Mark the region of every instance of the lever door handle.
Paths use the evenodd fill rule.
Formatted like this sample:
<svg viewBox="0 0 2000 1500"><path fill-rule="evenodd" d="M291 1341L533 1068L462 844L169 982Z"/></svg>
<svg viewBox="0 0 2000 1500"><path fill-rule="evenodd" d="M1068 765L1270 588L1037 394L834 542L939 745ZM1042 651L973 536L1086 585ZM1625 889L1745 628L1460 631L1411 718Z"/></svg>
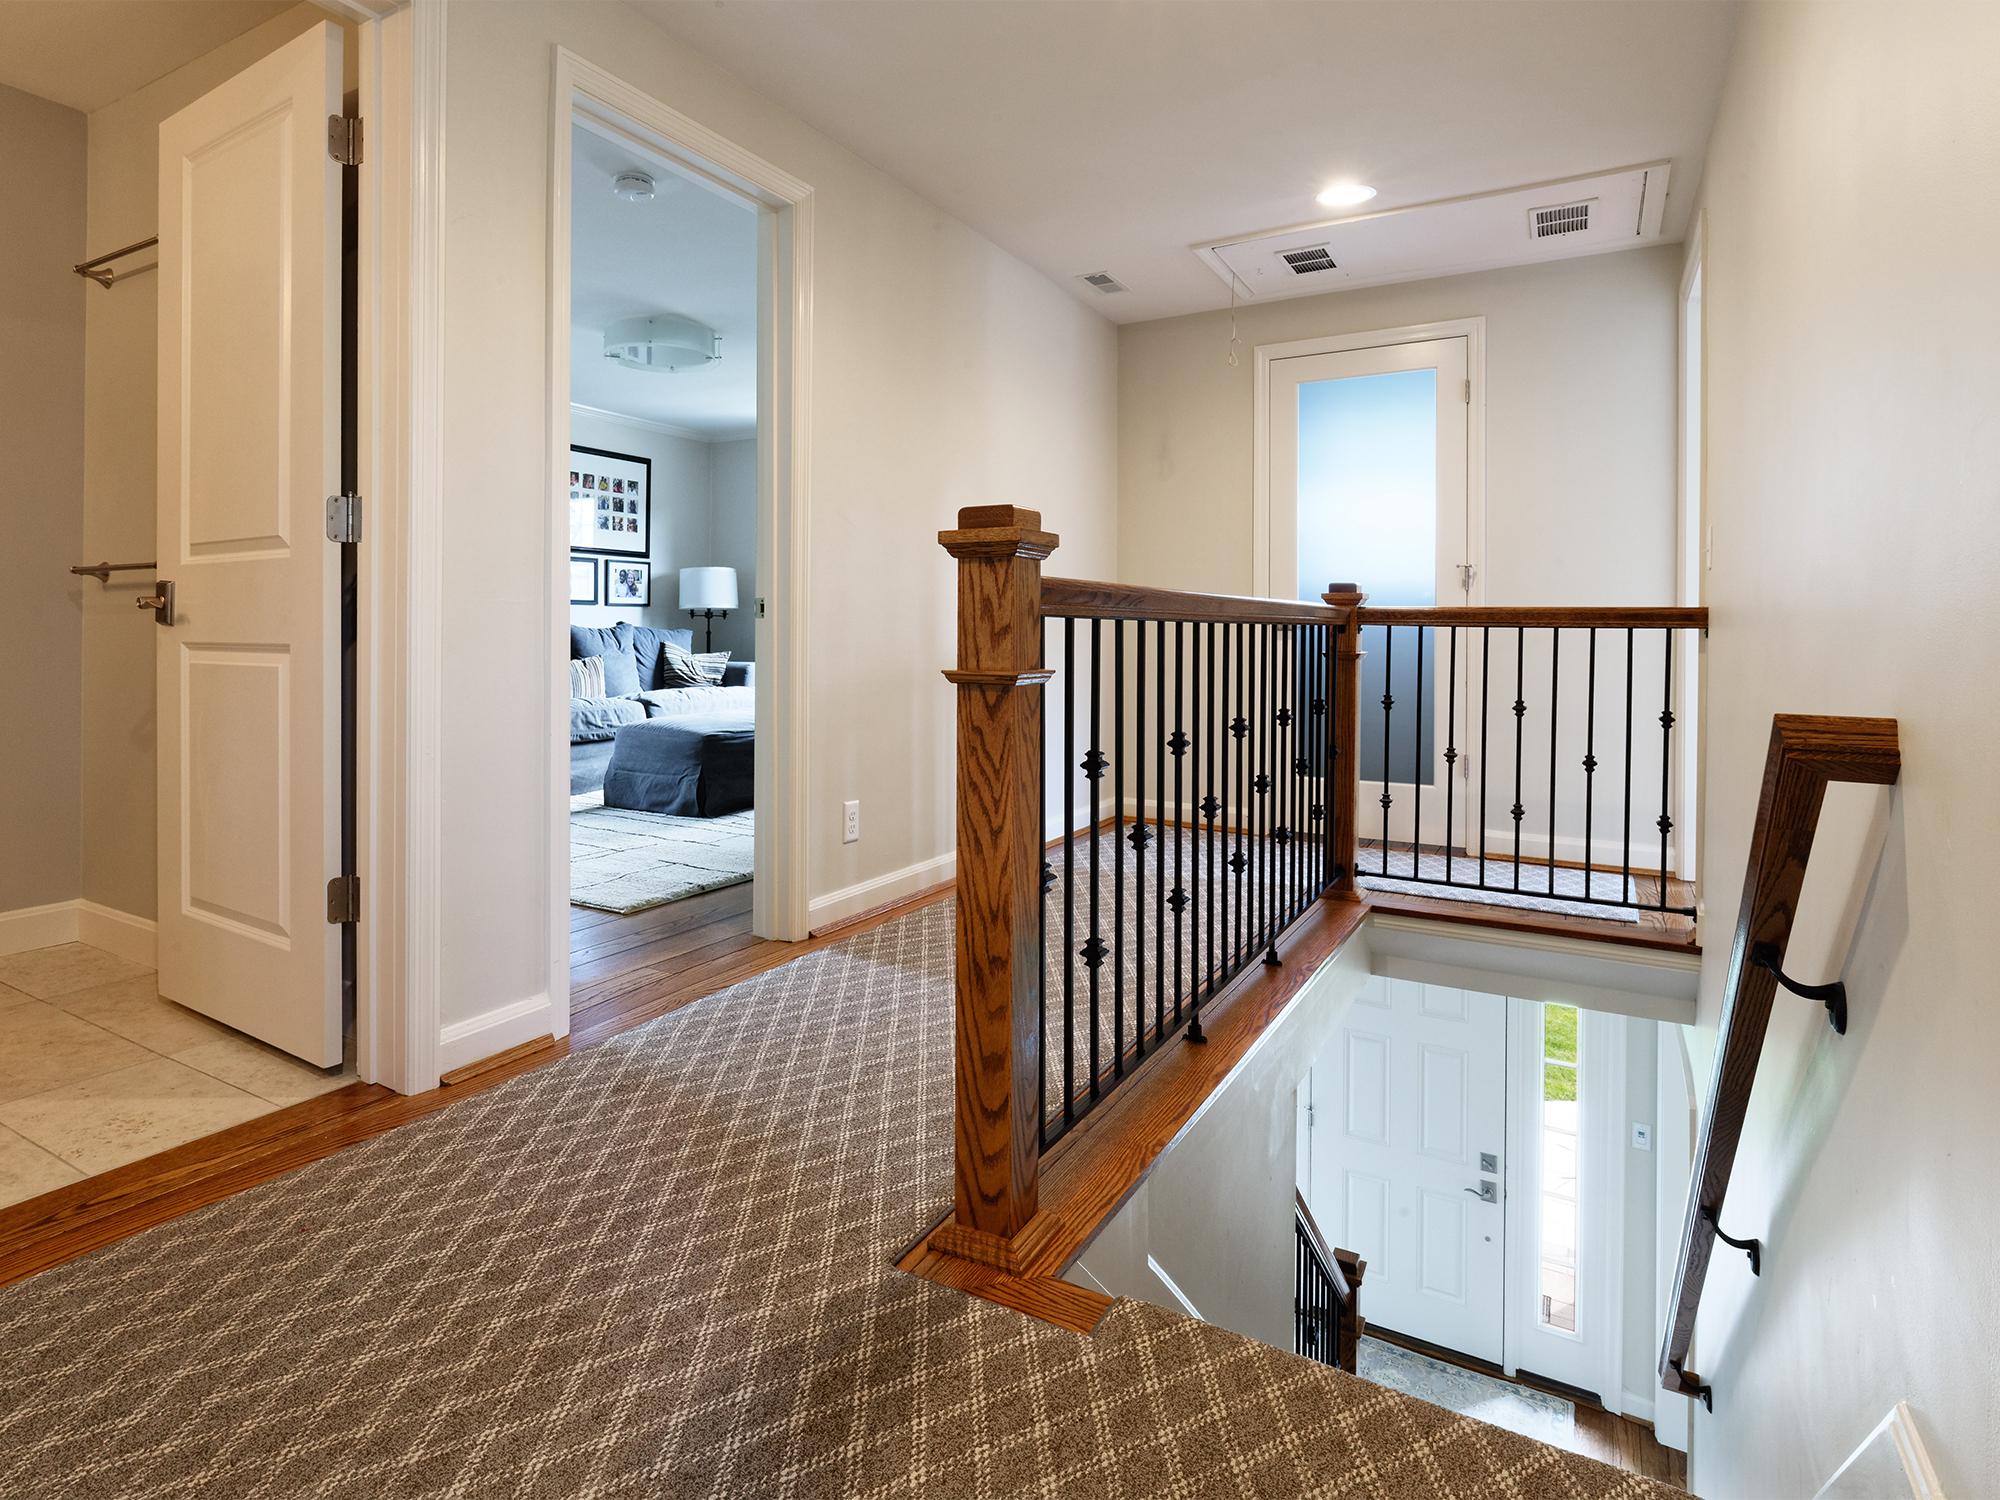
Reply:
<svg viewBox="0 0 2000 1500"><path fill-rule="evenodd" d="M158 623L167 626L175 625L174 603L175 591L173 580L157 579L155 585L156 593L138 597L135 601L136 608L152 610Z"/></svg>
<svg viewBox="0 0 2000 1500"><path fill-rule="evenodd" d="M1489 1204L1497 1204L1497 1183L1490 1179L1482 1180L1478 1187L1467 1187L1462 1190L1477 1197L1483 1202Z"/></svg>

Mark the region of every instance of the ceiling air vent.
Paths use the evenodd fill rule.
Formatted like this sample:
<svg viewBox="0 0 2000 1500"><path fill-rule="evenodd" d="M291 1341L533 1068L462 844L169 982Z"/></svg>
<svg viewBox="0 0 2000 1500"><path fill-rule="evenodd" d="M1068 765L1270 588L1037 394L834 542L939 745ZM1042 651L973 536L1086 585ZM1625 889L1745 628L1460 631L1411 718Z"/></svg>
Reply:
<svg viewBox="0 0 2000 1500"><path fill-rule="evenodd" d="M1124 292L1128 289L1107 272L1101 271L1081 275L1077 278L1100 294L1111 294Z"/></svg>
<svg viewBox="0 0 2000 1500"><path fill-rule="evenodd" d="M1530 209L1531 237L1537 241L1586 231L1590 227L1592 207L1596 200L1592 199L1565 204Z"/></svg>
<svg viewBox="0 0 2000 1500"><path fill-rule="evenodd" d="M1322 245L1302 249L1281 252L1281 257L1295 275L1304 275L1338 268L1327 246Z"/></svg>

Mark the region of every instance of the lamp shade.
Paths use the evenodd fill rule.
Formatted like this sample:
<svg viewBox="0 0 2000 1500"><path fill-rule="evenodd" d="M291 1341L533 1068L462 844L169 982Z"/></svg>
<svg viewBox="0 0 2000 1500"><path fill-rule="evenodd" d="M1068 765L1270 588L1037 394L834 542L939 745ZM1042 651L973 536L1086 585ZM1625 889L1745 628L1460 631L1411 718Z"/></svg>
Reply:
<svg viewBox="0 0 2000 1500"><path fill-rule="evenodd" d="M737 578L735 569L727 567L691 567L679 571L679 608L683 610L725 610L738 608Z"/></svg>

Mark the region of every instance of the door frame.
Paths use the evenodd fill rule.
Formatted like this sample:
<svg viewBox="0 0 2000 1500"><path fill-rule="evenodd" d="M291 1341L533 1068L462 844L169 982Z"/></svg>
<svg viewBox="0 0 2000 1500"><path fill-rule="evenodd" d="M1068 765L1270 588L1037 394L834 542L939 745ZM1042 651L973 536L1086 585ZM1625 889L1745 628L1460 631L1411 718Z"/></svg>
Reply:
<svg viewBox="0 0 2000 1500"><path fill-rule="evenodd" d="M1699 605L1705 601L1705 579L1710 557L1710 524L1706 499L1706 448L1705 215L1698 211L1690 227L1676 301L1677 379L1676 604ZM1696 886L1697 923L1701 907L1699 817L1704 766L1701 729L1704 703L1706 631L1698 635L1674 685L1679 732L1675 737L1673 778L1674 858L1678 875Z"/></svg>
<svg viewBox="0 0 2000 1500"><path fill-rule="evenodd" d="M1482 316L1258 345L1253 350L1252 592L1269 598L1273 593L1272 541L1274 524L1270 461L1272 365L1278 360L1458 337L1467 338L1467 375L1472 387L1468 410L1466 495L1468 560L1474 567L1473 586L1466 599L1467 604L1485 603L1486 319ZM1350 580L1366 591L1368 580Z"/></svg>
<svg viewBox="0 0 2000 1500"><path fill-rule="evenodd" d="M806 875L808 528L814 194L810 185L564 47L554 55L550 156L547 476L551 497L564 487L570 428L570 262L571 130L576 122L624 138L760 207L758 493L757 560L759 588L756 767L759 813L754 858L752 930L759 937L798 941L807 935ZM556 1024L566 1033L569 995L568 556L567 514L552 503L547 520L549 823L548 991Z"/></svg>

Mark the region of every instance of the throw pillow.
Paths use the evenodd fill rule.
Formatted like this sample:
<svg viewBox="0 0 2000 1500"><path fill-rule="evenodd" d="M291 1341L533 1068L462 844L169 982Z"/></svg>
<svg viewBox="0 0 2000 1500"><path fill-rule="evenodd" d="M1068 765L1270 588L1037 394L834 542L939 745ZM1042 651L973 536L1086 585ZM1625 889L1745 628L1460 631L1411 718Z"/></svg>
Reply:
<svg viewBox="0 0 2000 1500"><path fill-rule="evenodd" d="M604 663L603 658L594 656L580 659L572 659L569 663L569 679L570 695L572 699L602 699L606 697Z"/></svg>
<svg viewBox="0 0 2000 1500"><path fill-rule="evenodd" d="M640 625L628 625L626 638L635 666L641 691L673 684L662 682L660 655L663 643L672 642L687 650L692 650L692 631L684 628L669 629Z"/></svg>
<svg viewBox="0 0 2000 1500"><path fill-rule="evenodd" d="M698 659L685 648L669 639L662 641L660 653L660 681L663 688L705 685L710 682Z"/></svg>
<svg viewBox="0 0 2000 1500"><path fill-rule="evenodd" d="M642 688L633 659L628 624L622 621L610 629L571 625L571 653L573 660L599 656L604 664L604 697L634 697Z"/></svg>
<svg viewBox="0 0 2000 1500"><path fill-rule="evenodd" d="M726 651L693 654L693 659L708 685L721 685L731 653Z"/></svg>

